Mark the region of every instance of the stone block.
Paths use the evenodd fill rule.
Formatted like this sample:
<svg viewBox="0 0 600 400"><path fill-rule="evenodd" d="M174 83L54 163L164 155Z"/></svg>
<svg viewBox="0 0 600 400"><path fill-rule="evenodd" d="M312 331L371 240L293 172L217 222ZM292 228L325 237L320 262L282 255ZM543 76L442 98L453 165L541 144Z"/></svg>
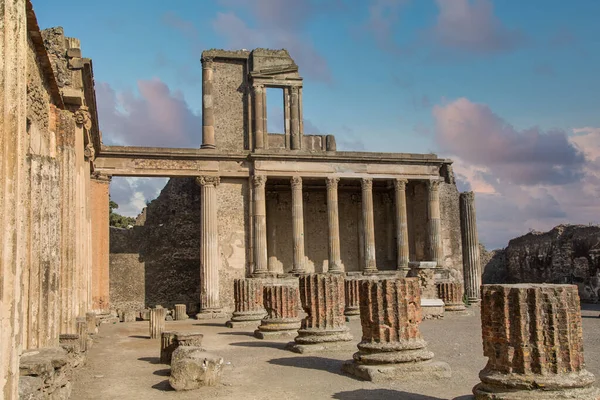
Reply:
<svg viewBox="0 0 600 400"><path fill-rule="evenodd" d="M203 334L196 332L189 332L181 333L177 332L175 338L175 340L178 346L201 347L203 338Z"/></svg>
<svg viewBox="0 0 600 400"><path fill-rule="evenodd" d="M184 304L175 304L174 317L175 320L186 320L188 319L188 315L186 309L186 305Z"/></svg>
<svg viewBox="0 0 600 400"><path fill-rule="evenodd" d="M135 322L137 318L136 317L138 313L135 311L131 310L127 310L123 312L122 321L123 322Z"/></svg>
<svg viewBox="0 0 600 400"><path fill-rule="evenodd" d="M176 349L172 355L171 374L169 381L172 388L178 391L191 390L197 389L204 386L214 386L220 383L223 367L223 359L220 357L207 352L200 348L191 346L184 346Z"/></svg>

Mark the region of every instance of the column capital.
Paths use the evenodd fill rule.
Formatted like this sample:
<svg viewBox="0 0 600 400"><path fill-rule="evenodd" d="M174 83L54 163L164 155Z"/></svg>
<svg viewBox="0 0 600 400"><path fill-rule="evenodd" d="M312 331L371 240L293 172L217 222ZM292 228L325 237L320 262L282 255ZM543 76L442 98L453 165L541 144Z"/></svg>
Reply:
<svg viewBox="0 0 600 400"><path fill-rule="evenodd" d="M338 177L326 177L326 183L327 189L330 189L337 188L340 178Z"/></svg>
<svg viewBox="0 0 600 400"><path fill-rule="evenodd" d="M105 174L104 174L97 172L93 172L90 178L93 180L103 183L110 183L112 179L112 176Z"/></svg>
<svg viewBox="0 0 600 400"><path fill-rule="evenodd" d="M433 191L437 191L439 188L440 180L438 179L429 179L427 182L428 189Z"/></svg>
<svg viewBox="0 0 600 400"><path fill-rule="evenodd" d="M292 189L302 189L302 177L298 176L293 176L290 181L291 183Z"/></svg>
<svg viewBox="0 0 600 400"><path fill-rule="evenodd" d="M90 113L88 107L83 105L79 107L79 109L74 113L75 121L77 125L77 126L85 128L86 130L90 130L92 126L92 122Z"/></svg>
<svg viewBox="0 0 600 400"><path fill-rule="evenodd" d="M218 176L209 176L205 175L207 176L199 176L195 178L196 183L201 186L210 185L217 186L220 182L220 177Z"/></svg>
<svg viewBox="0 0 600 400"><path fill-rule="evenodd" d="M474 198L474 192L472 191L466 191L468 192L463 192L459 194L460 197L464 199L464 201L471 202L473 202Z"/></svg>
<svg viewBox="0 0 600 400"><path fill-rule="evenodd" d="M392 182L394 182L394 186L396 190L406 190L406 186L408 182L408 179L402 178L397 178Z"/></svg>
<svg viewBox="0 0 600 400"><path fill-rule="evenodd" d="M264 187L267 181L267 176L265 175L254 175L252 179L253 186L256 187Z"/></svg>
<svg viewBox="0 0 600 400"><path fill-rule="evenodd" d="M255 93L259 93L263 91L264 89L264 84L254 84L252 85L252 89Z"/></svg>
<svg viewBox="0 0 600 400"><path fill-rule="evenodd" d="M203 57L201 60L202 68L205 69L211 69L213 66L214 61L214 57Z"/></svg>
<svg viewBox="0 0 600 400"><path fill-rule="evenodd" d="M361 185L363 189L371 190L373 185L373 182L372 178L362 178L361 181Z"/></svg>

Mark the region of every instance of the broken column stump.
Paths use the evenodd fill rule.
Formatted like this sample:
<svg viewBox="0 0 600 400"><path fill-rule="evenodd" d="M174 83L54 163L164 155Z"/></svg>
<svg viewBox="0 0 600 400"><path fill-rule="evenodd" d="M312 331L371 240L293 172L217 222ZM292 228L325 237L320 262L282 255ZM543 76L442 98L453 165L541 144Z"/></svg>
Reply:
<svg viewBox="0 0 600 400"><path fill-rule="evenodd" d="M155 308L150 310L150 320L149 324L150 332L150 339L156 339L161 337L161 333L165 330L166 309L161 307L162 308Z"/></svg>
<svg viewBox="0 0 600 400"><path fill-rule="evenodd" d="M292 286L280 285L269 285L263 287L263 304L267 314L262 320L254 334L255 338L264 339L279 338L287 336L295 336L300 326L300 319L298 314L299 296L298 288Z"/></svg>
<svg viewBox="0 0 600 400"><path fill-rule="evenodd" d="M452 375L448 363L432 361L434 354L426 349L426 341L422 338L419 328L422 317L419 282L417 278L405 278L389 280L363 280L360 284L360 311L363 339L357 346L359 351L354 354L354 361L343 364L343 371L365 380L376 382L395 380L430 379L448 378Z"/></svg>
<svg viewBox="0 0 600 400"><path fill-rule="evenodd" d="M188 316L185 304L175 304L174 319L177 320L187 320Z"/></svg>
<svg viewBox="0 0 600 400"><path fill-rule="evenodd" d="M207 352L204 349L192 346L179 347L173 352L171 366L171 374L169 380L170 386L177 391L197 389L204 386L216 386L221 380L223 365L223 360L222 358Z"/></svg>
<svg viewBox="0 0 600 400"><path fill-rule="evenodd" d="M463 301L464 292L463 290L463 286L461 283L451 282L444 282L436 284L438 296L444 303L444 311L462 311L466 309L465 303Z"/></svg>
<svg viewBox="0 0 600 400"><path fill-rule="evenodd" d="M96 313L92 312L87 312L86 314L86 318L88 334L92 335L98 333L98 329L97 318Z"/></svg>
<svg viewBox="0 0 600 400"><path fill-rule="evenodd" d="M345 292L345 308L344 313L346 321L355 320L360 318L359 291L359 286L360 280L358 279L346 278L344 282Z"/></svg>
<svg viewBox="0 0 600 400"><path fill-rule="evenodd" d="M437 269L437 262L431 261L422 261L418 262L410 262L409 264L410 270L407 275L409 277L417 277L420 286L421 294L421 311L424 319L433 318L439 318L443 317L444 309L444 303L438 296L435 280L435 273Z"/></svg>
<svg viewBox="0 0 600 400"><path fill-rule="evenodd" d="M175 340L176 334L177 333L169 331L165 331L161 333L161 336L160 363L167 364L171 364L172 355L174 351L177 347Z"/></svg>
<svg viewBox="0 0 600 400"><path fill-rule="evenodd" d="M299 277L299 285L301 304L307 315L301 322L301 326L294 341L288 344L287 349L298 353L317 352L340 349L350 341L352 337L345 323L344 310L344 277L339 274L310 274Z"/></svg>
<svg viewBox="0 0 600 400"><path fill-rule="evenodd" d="M87 321L85 317L76 317L76 331L79 338L80 343L79 345L80 351L85 352L88 350L88 325Z"/></svg>
<svg viewBox="0 0 600 400"><path fill-rule="evenodd" d="M234 298L235 310L230 320L226 322L226 326L230 328L249 326L257 326L266 313L263 304L263 284L262 280L249 278L250 279L238 279L234 280Z"/></svg>
<svg viewBox="0 0 600 400"><path fill-rule="evenodd" d="M573 399L584 400L600 398L600 390L592 386L595 380L595 376L585 369L583 349L582 327L578 289L576 285L517 284L513 285L483 285L481 313L483 345L484 355L488 357L487 365L479 374L481 382L472 389L477 400L506 399Z"/></svg>

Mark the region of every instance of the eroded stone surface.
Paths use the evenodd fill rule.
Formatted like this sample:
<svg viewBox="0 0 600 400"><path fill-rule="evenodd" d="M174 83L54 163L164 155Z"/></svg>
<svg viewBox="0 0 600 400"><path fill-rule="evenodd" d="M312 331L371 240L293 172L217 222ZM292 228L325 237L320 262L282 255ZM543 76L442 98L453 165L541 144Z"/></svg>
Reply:
<svg viewBox="0 0 600 400"><path fill-rule="evenodd" d="M263 303L263 284L262 280L249 278L250 279L236 279L234 282L234 296L235 310L230 321L227 321L226 326L231 328L239 326L256 326L266 313Z"/></svg>
<svg viewBox="0 0 600 400"><path fill-rule="evenodd" d="M463 301L463 294L464 296L463 286L461 283L453 282L441 282L436 284L438 297L444 302L444 307L445 311L462 311L466 309L466 307Z"/></svg>
<svg viewBox="0 0 600 400"><path fill-rule="evenodd" d="M292 286L282 285L266 285L263 290L263 302L267 315L262 319L260 325L253 335L260 339L284 337L285 336L295 336L300 326L300 319L298 314L299 296L298 288Z"/></svg>
<svg viewBox="0 0 600 400"><path fill-rule="evenodd" d="M178 347L173 353L171 365L171 374L169 381L172 388L179 391L184 390L193 390L205 386L215 386L220 382L223 368L223 359L205 351L201 348L190 346Z"/></svg>

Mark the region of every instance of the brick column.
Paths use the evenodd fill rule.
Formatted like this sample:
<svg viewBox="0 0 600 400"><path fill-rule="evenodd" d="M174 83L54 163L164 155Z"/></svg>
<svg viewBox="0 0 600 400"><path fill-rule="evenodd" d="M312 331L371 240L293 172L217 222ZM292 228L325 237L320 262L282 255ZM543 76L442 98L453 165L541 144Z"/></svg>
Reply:
<svg viewBox="0 0 600 400"><path fill-rule="evenodd" d="M439 180L428 180L428 244L430 261L435 261L438 268L439 267L443 266L443 251L441 231L440 206L439 193Z"/></svg>
<svg viewBox="0 0 600 400"><path fill-rule="evenodd" d="M364 178L361 180L362 192L362 216L364 235L364 272L371 273L377 272L376 261L375 239L374 224L374 215L373 204L372 185L373 183L371 178Z"/></svg>
<svg viewBox="0 0 600 400"><path fill-rule="evenodd" d="M264 113L265 109L264 98L264 85L253 85L254 115L254 143L255 149L265 149L265 143L264 132L266 128L264 122Z"/></svg>
<svg viewBox="0 0 600 400"><path fill-rule="evenodd" d="M213 69L214 63L212 58L204 58L201 60L202 64L202 119L203 123L202 132L202 148L207 148L212 149L216 148L216 144L214 128L214 117L213 82Z"/></svg>
<svg viewBox="0 0 600 400"><path fill-rule="evenodd" d="M396 222L397 268L399 270L409 270L409 252L408 231L406 202L406 185L408 181L405 179L394 179L396 210Z"/></svg>
<svg viewBox="0 0 600 400"><path fill-rule="evenodd" d="M469 303L475 303L480 301L481 272L479 246L476 221L476 216L473 192L464 192L459 195L461 230L463 258L463 269L465 289Z"/></svg>
<svg viewBox="0 0 600 400"><path fill-rule="evenodd" d="M92 310L97 313L109 313L109 201L109 189L111 177L103 174L93 173L90 186L91 192L90 198L91 204L92 228L92 249L93 253L92 274Z"/></svg>
<svg viewBox="0 0 600 400"><path fill-rule="evenodd" d="M220 312L219 285L219 271L220 259L218 239L218 223L217 218L218 208L216 188L220 181L219 177L215 176L201 176L196 178L197 183L201 189L201 235L200 258L200 275L201 293L200 312L195 316L199 319L216 317L214 314Z"/></svg>
<svg viewBox="0 0 600 400"><path fill-rule="evenodd" d="M444 311L460 311L465 310L466 307L463 301L463 293L464 295L463 286L461 283L451 282L442 282L436 284L438 297L444 302Z"/></svg>
<svg viewBox="0 0 600 400"><path fill-rule="evenodd" d="M19 359L21 348L22 313L21 298L21 276L27 243L25 239L25 229L20 219L26 215L24 202L25 186L24 178L26 170L24 164L27 140L27 66L28 46L26 8L25 1L4 1L0 9L0 69L0 160L0 218L2 225L0 233L0 396L9 399L18 399Z"/></svg>
<svg viewBox="0 0 600 400"><path fill-rule="evenodd" d="M345 307L344 314L346 318L346 321L354 320L360 318L359 289L360 281L359 279L346 278L344 282L345 296Z"/></svg>
<svg viewBox="0 0 600 400"><path fill-rule="evenodd" d="M305 272L305 259L304 236L303 200L302 189L302 178L298 176L291 177L292 203L292 222L293 244L293 266L292 273L300 274Z"/></svg>
<svg viewBox="0 0 600 400"><path fill-rule="evenodd" d="M339 178L335 177L329 177L326 179L327 195L328 232L328 254L329 258L328 263L328 272L335 273L343 273L344 269L341 261L340 242L339 220L338 203L338 188Z"/></svg>
<svg viewBox="0 0 600 400"><path fill-rule="evenodd" d="M263 290L263 303L267 313L266 317L262 319L258 328L254 333L255 338L266 339L278 338L288 336L295 336L300 326L300 319L298 314L299 304L299 292L297 287L285 285L266 285Z"/></svg>
<svg viewBox="0 0 600 400"><path fill-rule="evenodd" d="M352 336L345 324L344 309L344 277L339 274L311 274L300 277L299 284L300 296L303 308L308 315L301 321L301 326L295 341L288 346L289 350L300 353L329 350L335 349L345 342L352 340Z"/></svg>
<svg viewBox="0 0 600 400"><path fill-rule="evenodd" d="M484 285L482 294L481 317L484 356L488 357L487 365L479 374L481 382L472 389L476 399L600 399L600 390L592 386L595 380L594 376L585 369L579 295L577 285L519 284L516 285Z"/></svg>
<svg viewBox="0 0 600 400"><path fill-rule="evenodd" d="M358 345L359 351L353 355L354 361L343 365L343 371L367 380L377 382L391 380L409 380L423 378L450 378L450 367L447 363L431 361L434 354L428 350L419 330L419 325L422 319L420 304L420 289L417 277L391 280L361 280L360 285L360 311L362 330L362 340Z"/></svg>
<svg viewBox="0 0 600 400"><path fill-rule="evenodd" d="M253 178L253 184L254 196L253 200L254 204L254 267L253 276L263 276L268 274L267 234L266 211L265 186L266 186L267 176L263 175L255 175Z"/></svg>
<svg viewBox="0 0 600 400"><path fill-rule="evenodd" d="M248 279L234 279L234 296L235 310L230 321L226 321L226 326L232 328L246 326L256 326L266 313L263 304L263 282L259 279L252 278Z"/></svg>

